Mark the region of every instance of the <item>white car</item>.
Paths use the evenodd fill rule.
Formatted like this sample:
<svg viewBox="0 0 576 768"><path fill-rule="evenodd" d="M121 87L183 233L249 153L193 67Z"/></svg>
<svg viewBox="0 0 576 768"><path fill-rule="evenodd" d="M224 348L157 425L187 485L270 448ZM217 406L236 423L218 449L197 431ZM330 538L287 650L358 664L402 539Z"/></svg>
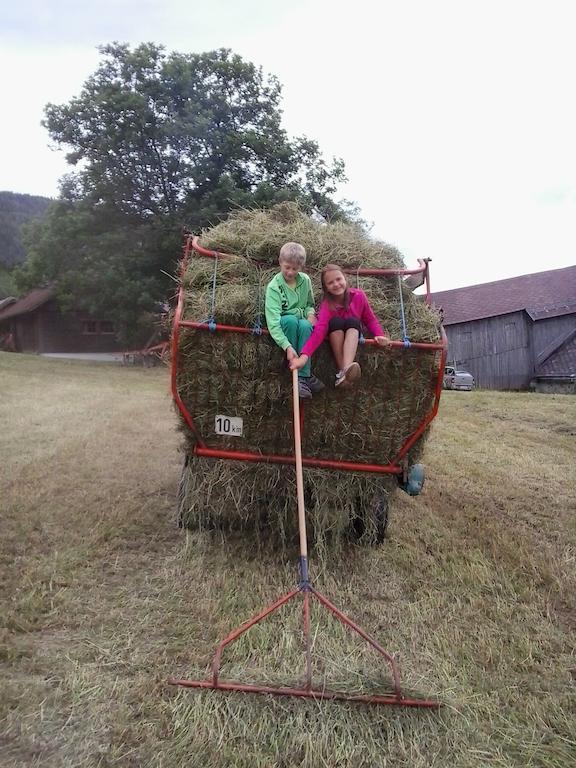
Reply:
<svg viewBox="0 0 576 768"><path fill-rule="evenodd" d="M457 369L453 366L446 366L444 373L444 388L447 389L471 391L475 387L475 382L473 376L469 372Z"/></svg>

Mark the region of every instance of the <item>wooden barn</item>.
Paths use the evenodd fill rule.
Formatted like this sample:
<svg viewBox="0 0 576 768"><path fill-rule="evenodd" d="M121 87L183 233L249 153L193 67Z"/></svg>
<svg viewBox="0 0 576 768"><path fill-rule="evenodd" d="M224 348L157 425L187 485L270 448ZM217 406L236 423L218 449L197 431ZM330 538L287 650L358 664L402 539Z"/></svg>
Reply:
<svg viewBox="0 0 576 768"><path fill-rule="evenodd" d="M109 319L93 317L82 311L63 312L59 308L55 298L55 291L53 287L45 287L34 290L20 299L4 300L0 308L0 348L11 351L35 353L97 353L120 352L122 348L117 339L116 327Z"/></svg>
<svg viewBox="0 0 576 768"><path fill-rule="evenodd" d="M449 343L448 360L469 371L474 376L477 387L503 390L536 388L545 391L559 391L574 392L576 377L576 265L478 285L434 293L432 297L435 306L443 311L443 320Z"/></svg>

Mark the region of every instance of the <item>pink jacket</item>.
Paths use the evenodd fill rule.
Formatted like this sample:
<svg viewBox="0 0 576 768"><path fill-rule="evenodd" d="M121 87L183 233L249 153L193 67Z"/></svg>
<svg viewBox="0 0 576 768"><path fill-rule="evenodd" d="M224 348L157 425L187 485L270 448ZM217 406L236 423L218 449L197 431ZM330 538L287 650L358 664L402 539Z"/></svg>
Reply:
<svg viewBox="0 0 576 768"><path fill-rule="evenodd" d="M372 336L382 336L384 333L369 303L365 293L361 289L350 288L350 300L348 310L343 308L331 309L325 298L321 303L316 324L311 335L301 350L301 354L305 354L310 357L317 349L328 334L329 323L332 318L337 317L345 318L352 317L360 320Z"/></svg>

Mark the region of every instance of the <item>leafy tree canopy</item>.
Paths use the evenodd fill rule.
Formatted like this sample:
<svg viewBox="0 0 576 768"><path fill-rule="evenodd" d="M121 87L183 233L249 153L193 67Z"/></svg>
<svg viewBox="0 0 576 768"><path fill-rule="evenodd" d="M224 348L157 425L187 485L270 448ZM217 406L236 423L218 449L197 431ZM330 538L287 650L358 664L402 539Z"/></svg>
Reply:
<svg viewBox="0 0 576 768"><path fill-rule="evenodd" d="M22 226L31 219L39 219L44 215L51 201L44 197L1 191L0 196L0 265L10 268L26 258L26 253L22 241Z"/></svg>
<svg viewBox="0 0 576 768"><path fill-rule="evenodd" d="M79 96L64 105L48 104L44 124L55 144L68 148L67 161L77 169L61 181L62 200L54 205L41 230L29 228L30 258L17 277L24 288L48 280L57 282L63 295L93 310L106 311L130 330L141 313L168 294L169 279L162 272L172 272L183 224L194 230L215 223L234 207L265 206L284 200L297 200L303 208L327 218L348 218L351 211L332 200L338 183L345 179L342 160L325 161L316 142L304 137L290 139L281 125L281 86L277 80L225 48L202 54L166 53L162 47L148 42L132 49L127 45L114 43L101 48L102 63L84 85Z"/></svg>

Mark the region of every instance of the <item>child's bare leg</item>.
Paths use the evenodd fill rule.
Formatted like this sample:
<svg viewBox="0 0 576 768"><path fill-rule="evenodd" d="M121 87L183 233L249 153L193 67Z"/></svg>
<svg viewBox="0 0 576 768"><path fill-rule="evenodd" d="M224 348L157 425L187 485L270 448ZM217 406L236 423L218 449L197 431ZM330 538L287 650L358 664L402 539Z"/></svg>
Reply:
<svg viewBox="0 0 576 768"><path fill-rule="evenodd" d="M338 330L330 333L329 340L332 351L338 370L342 370L344 366L343 357L343 352L345 337L344 331Z"/></svg>
<svg viewBox="0 0 576 768"><path fill-rule="evenodd" d="M353 328L350 328L346 331L343 343L342 358L342 364L341 369L346 370L355 359L359 340L359 333L357 329Z"/></svg>

